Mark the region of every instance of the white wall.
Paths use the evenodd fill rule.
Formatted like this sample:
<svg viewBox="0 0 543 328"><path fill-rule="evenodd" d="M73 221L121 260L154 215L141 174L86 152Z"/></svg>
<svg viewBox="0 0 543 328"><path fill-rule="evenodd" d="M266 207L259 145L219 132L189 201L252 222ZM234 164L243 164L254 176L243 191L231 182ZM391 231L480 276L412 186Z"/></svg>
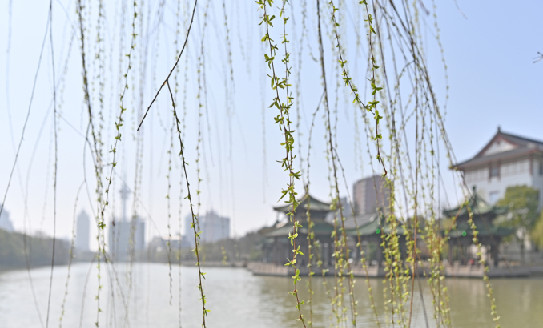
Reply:
<svg viewBox="0 0 543 328"><path fill-rule="evenodd" d="M471 171L466 171L464 175L466 183L470 189L476 186L479 194L486 200L493 203L504 196L506 188L510 186L525 185L541 190L543 187L543 176L539 176L537 161L534 160L533 171L534 175L530 175L530 166L529 159L523 159L518 161L502 163L500 169L500 176L489 178L489 166ZM540 200L543 201L543 196L540 191Z"/></svg>
<svg viewBox="0 0 543 328"><path fill-rule="evenodd" d="M539 201L540 207L539 206L540 210L543 204L543 176L541 173L540 175L540 170L539 165L543 165L543 159L534 159L533 164L533 171L532 180L533 178L532 184L533 188L538 189L539 191Z"/></svg>

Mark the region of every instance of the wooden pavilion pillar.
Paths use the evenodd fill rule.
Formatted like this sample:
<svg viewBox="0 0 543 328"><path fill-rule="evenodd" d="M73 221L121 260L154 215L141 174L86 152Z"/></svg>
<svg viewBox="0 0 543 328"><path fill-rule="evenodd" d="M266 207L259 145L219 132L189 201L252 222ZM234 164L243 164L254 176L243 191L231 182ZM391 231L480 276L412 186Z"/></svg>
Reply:
<svg viewBox="0 0 543 328"><path fill-rule="evenodd" d="M498 266L499 262L499 241L495 241L493 240L490 245L490 254L493 266L496 267Z"/></svg>
<svg viewBox="0 0 543 328"><path fill-rule="evenodd" d="M376 260L378 268L380 268L382 267L383 255L383 251L380 244L380 238L378 238L377 241L376 256Z"/></svg>
<svg viewBox="0 0 543 328"><path fill-rule="evenodd" d="M453 254L454 243L452 239L449 239L448 244L448 264L449 266L453 266L454 263Z"/></svg>

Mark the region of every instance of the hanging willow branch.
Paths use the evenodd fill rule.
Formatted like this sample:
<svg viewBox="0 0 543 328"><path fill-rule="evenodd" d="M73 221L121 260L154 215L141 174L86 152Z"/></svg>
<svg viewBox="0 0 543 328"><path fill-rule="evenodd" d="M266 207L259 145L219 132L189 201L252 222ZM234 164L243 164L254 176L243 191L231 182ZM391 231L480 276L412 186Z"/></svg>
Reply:
<svg viewBox="0 0 543 328"><path fill-rule="evenodd" d="M144 121L147 116L149 111L157 99L164 86L168 83L169 79L177 67L183 54L187 44L191 32L194 19L197 6L198 0L195 0L194 3L192 12L190 22L183 45L175 62L165 79L155 94L151 102L148 106L145 113L140 121L138 126L137 131L139 131Z"/></svg>
<svg viewBox="0 0 543 328"><path fill-rule="evenodd" d="M187 166L184 153L184 147L180 126L180 122L176 110L175 101L168 81L165 81L169 92L172 105L172 110L175 121L180 150L179 155L181 159L183 171L185 178L187 193L186 199L189 201L192 221L191 224L194 234L194 242L195 244L194 253L196 257L198 270L198 288L200 293L202 305L202 326L206 328L206 323L205 319L209 311L206 307L207 300L204 294L203 280L205 277L205 273L201 270L200 255L200 250L199 246L200 234L198 230L198 218L195 213L190 190L190 185L186 168Z"/></svg>

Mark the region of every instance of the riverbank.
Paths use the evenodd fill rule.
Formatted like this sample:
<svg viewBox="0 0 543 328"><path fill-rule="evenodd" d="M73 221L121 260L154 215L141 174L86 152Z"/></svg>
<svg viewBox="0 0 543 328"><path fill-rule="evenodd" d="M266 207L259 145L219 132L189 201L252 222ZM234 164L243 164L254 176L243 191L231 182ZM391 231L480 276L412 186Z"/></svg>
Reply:
<svg viewBox="0 0 543 328"><path fill-rule="evenodd" d="M54 253L54 265L65 265L69 262L70 254L70 243L65 240L54 239L44 236L33 236L17 232L9 232L0 229L0 270L4 270L32 268L51 265L53 255Z"/></svg>
<svg viewBox="0 0 543 328"><path fill-rule="evenodd" d="M509 266L489 267L487 275L492 278L523 278L543 276L543 265L541 266ZM272 263L251 262L247 264L247 268L254 276L279 276L290 277L294 275L296 268L286 266ZM464 265L456 264L452 266L444 265L444 276L452 278L475 278L479 279L483 277L485 272L484 266L476 265ZM383 267L373 266L369 266L365 268L361 266L353 266L352 269L353 276L358 277L381 278L386 276L386 272ZM316 276L334 276L335 272L334 268L324 268L312 267L312 273ZM420 266L417 269L416 276L421 277L427 276L431 273L428 267ZM306 276L310 273L308 267L299 268L301 276Z"/></svg>

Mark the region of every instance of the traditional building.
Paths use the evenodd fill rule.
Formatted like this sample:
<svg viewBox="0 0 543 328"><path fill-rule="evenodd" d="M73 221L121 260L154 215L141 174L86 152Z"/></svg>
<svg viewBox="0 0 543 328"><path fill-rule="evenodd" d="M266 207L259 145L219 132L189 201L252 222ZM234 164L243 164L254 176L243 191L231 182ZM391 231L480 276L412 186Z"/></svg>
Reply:
<svg viewBox="0 0 543 328"><path fill-rule="evenodd" d="M405 229L405 225L399 220L392 217L387 218L383 212L379 212L361 217L365 220L360 225L357 221L354 226L347 228L347 233L354 242L352 245L352 256L354 263L359 263L360 259L360 249L364 250L366 263L370 266L376 265L377 269L370 275L379 276L384 276L385 272L383 269L384 251L388 246L397 247L390 243L396 243L388 236L396 235L399 249L402 258L407 259L407 249Z"/></svg>
<svg viewBox="0 0 543 328"><path fill-rule="evenodd" d="M299 256L297 262L300 268L306 268L308 261L308 215L308 211L312 224L311 232L313 233L316 246L313 249L313 261L322 261L322 266L326 268L333 264L334 240L331 235L334 230L334 225L324 220L330 212L330 204L321 201L309 195L305 195L299 202L298 208L294 214L295 220L299 221L302 227L298 229L297 245L304 254ZM276 264L282 266L292 257L292 248L288 236L293 234L293 223L284 221L276 223L273 229L266 234L266 239L263 250L264 256L264 262ZM274 210L286 216L290 209L290 205L274 206Z"/></svg>
<svg viewBox="0 0 543 328"><path fill-rule="evenodd" d="M294 234L293 223L285 220L278 220L273 227L266 228L264 233L265 239L263 246L263 262L248 264L249 270L258 275L292 276L297 268L303 276L312 273L318 275L331 275L336 274L336 260L333 254L339 249L336 249L336 238L340 238L341 228L337 221L335 225L326 219L331 213L330 204L321 201L309 195L305 196L298 200L299 204L293 218L300 223L301 227L297 229L296 247L303 253L297 256L296 267L284 266L292 258L293 248L288 237ZM387 221L383 213L376 210L371 214L358 215L345 220L344 224L347 241L349 263L352 263L352 273L357 276L384 276L383 251L381 244L386 240L385 236L394 233L398 235L399 247L403 255L406 251L404 231L400 226L400 221L395 228ZM364 250L369 267L363 268L359 264L360 244ZM290 212L290 205L275 206L274 209L284 217ZM312 236L311 249L311 263L309 256L309 247L308 235L310 231ZM311 218L311 229L309 222ZM360 223L357 219L361 219Z"/></svg>
<svg viewBox="0 0 543 328"><path fill-rule="evenodd" d="M524 185L531 187L539 191L539 205L543 204L543 141L528 138L504 132L498 127L497 132L485 146L471 159L455 164L452 168L462 172L465 183L471 189L476 187L480 195L491 204L495 204L498 199L503 198L506 188L511 186Z"/></svg>
<svg viewBox="0 0 543 328"><path fill-rule="evenodd" d="M493 223L498 215L505 213L507 209L491 205L478 197L477 190L474 190L467 203L454 208L446 209L442 212L446 217L451 219L451 225L444 227L442 232L448 240L448 252L447 256L449 265L453 265L454 262L458 262L462 265L478 262L478 250L473 241L475 235L472 227L469 222L470 214L476 229L478 242L482 244L481 256L490 264L497 268L499 261L499 247L503 238L514 233L514 228L499 227Z"/></svg>

